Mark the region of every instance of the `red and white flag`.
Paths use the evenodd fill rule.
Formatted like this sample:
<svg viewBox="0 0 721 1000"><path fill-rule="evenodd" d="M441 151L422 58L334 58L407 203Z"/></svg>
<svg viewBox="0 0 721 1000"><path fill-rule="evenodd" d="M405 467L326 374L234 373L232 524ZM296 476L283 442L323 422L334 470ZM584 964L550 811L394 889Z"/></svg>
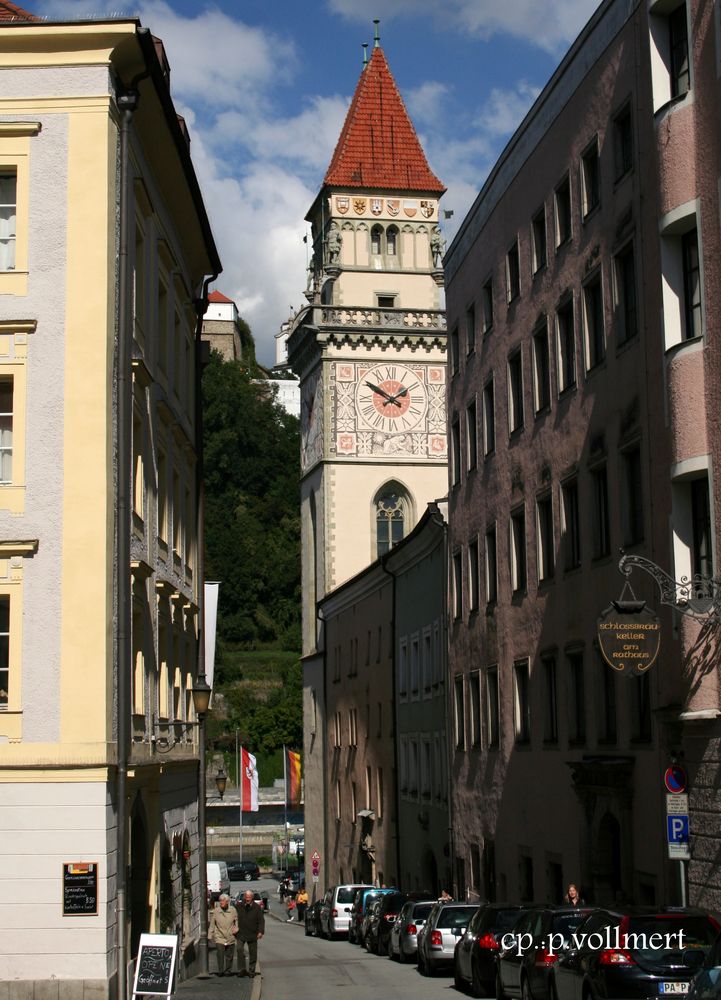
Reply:
<svg viewBox="0 0 721 1000"><path fill-rule="evenodd" d="M241 774L242 788L241 807L242 811L258 811L258 775L256 767L256 758L245 749L241 749Z"/></svg>

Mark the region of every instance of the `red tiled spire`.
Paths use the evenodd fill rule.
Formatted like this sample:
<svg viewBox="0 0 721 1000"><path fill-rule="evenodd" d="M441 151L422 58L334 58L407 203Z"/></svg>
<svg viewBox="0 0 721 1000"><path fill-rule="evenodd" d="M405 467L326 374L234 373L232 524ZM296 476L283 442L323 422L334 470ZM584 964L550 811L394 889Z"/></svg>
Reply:
<svg viewBox="0 0 721 1000"><path fill-rule="evenodd" d="M217 290L214 290L209 293L208 297L208 301L218 303L227 303L234 304L232 300L226 296L221 292Z"/></svg>
<svg viewBox="0 0 721 1000"><path fill-rule="evenodd" d="M376 46L360 78L331 162L325 177L325 185L345 187L408 190L442 194L446 189L431 170L381 48Z"/></svg>
<svg viewBox="0 0 721 1000"><path fill-rule="evenodd" d="M35 22L40 20L40 18L26 11L8 0L0 0L0 22L8 22L12 21L27 22Z"/></svg>

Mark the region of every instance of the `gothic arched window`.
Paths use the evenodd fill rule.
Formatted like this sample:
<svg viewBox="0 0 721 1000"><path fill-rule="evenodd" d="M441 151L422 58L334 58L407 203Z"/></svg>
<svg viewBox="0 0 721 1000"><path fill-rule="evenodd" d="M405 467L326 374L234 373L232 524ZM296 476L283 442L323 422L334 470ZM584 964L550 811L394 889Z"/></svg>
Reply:
<svg viewBox="0 0 721 1000"><path fill-rule="evenodd" d="M375 256L381 255L382 251L383 228L379 225L374 225L371 231L371 254Z"/></svg>
<svg viewBox="0 0 721 1000"><path fill-rule="evenodd" d="M385 485L376 496L374 502L375 531L376 541L376 557L382 556L398 543L408 532L411 526L412 511L410 498L407 493L398 483L393 482Z"/></svg>
<svg viewBox="0 0 721 1000"><path fill-rule="evenodd" d="M397 249L398 239L398 231L397 227L392 225L387 229L386 236L386 252L388 256L396 256L398 251Z"/></svg>

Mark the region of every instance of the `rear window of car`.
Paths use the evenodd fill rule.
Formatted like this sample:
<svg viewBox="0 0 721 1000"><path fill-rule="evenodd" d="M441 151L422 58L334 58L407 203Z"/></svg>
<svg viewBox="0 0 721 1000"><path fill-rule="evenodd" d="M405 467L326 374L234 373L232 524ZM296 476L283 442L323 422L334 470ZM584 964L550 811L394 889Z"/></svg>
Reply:
<svg viewBox="0 0 721 1000"><path fill-rule="evenodd" d="M433 907L434 903L429 903L427 904L415 904L412 910L412 915L414 919L427 918L428 915Z"/></svg>
<svg viewBox="0 0 721 1000"><path fill-rule="evenodd" d="M563 934L565 938L569 939L589 914L589 909L574 912L557 914L552 919L551 927L553 933L558 933Z"/></svg>
<svg viewBox="0 0 721 1000"><path fill-rule="evenodd" d="M436 925L437 928L446 929L451 929L466 926L478 907L470 906L469 907L445 908L440 912Z"/></svg>
<svg viewBox="0 0 721 1000"><path fill-rule="evenodd" d="M495 932L501 932L511 929L518 919L521 912L519 908L514 908L510 909L503 909L491 911L482 922L483 929L489 929Z"/></svg>
<svg viewBox="0 0 721 1000"><path fill-rule="evenodd" d="M340 888L337 893L337 902L345 904L353 902L357 890L355 886L348 888Z"/></svg>
<svg viewBox="0 0 721 1000"><path fill-rule="evenodd" d="M669 964L685 964L683 960L684 952L690 949L708 949L713 944L717 930L707 917L681 914L675 915L665 915L630 918L626 946L639 961Z"/></svg>

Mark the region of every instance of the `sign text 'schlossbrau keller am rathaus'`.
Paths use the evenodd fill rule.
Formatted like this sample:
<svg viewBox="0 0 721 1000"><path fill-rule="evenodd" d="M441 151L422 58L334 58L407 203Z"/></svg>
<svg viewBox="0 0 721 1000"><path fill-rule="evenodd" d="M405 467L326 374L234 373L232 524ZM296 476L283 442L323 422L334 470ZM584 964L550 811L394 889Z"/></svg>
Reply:
<svg viewBox="0 0 721 1000"><path fill-rule="evenodd" d="M653 612L645 606L645 602L618 601L613 603L601 614L597 624L597 635L601 653L607 664L619 674L632 677L644 674L653 664L657 658L660 646L660 622Z"/></svg>

